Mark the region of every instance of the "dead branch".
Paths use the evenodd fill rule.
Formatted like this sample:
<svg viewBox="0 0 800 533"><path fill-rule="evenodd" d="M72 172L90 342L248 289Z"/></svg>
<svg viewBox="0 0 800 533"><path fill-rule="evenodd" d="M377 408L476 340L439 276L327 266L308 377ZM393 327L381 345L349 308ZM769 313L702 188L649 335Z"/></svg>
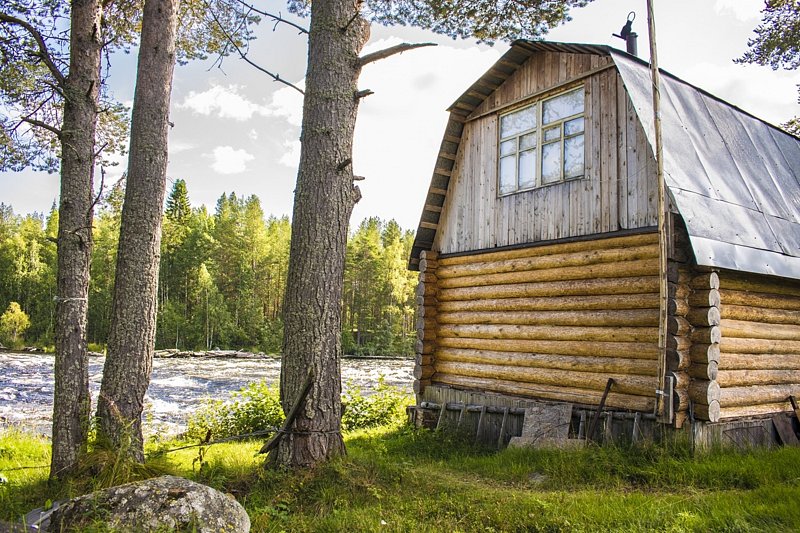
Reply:
<svg viewBox="0 0 800 533"><path fill-rule="evenodd" d="M60 138L62 134L61 130L57 128L42 121L28 117L26 117L21 119L21 122L25 122L37 127L47 130L51 132Z"/></svg>
<svg viewBox="0 0 800 533"><path fill-rule="evenodd" d="M273 73L257 64L248 58L246 53L238 46L233 38L219 20L215 12L209 8L209 10L214 21L223 34L229 45L233 47L239 55L240 58L255 68L271 77L274 81L282 83L296 90L301 94L305 94L303 90L285 79L281 78L279 74Z"/></svg>
<svg viewBox="0 0 800 533"><path fill-rule="evenodd" d="M50 54L43 36L37 29L27 22L21 19L12 16L6 13L0 12L0 22L4 23L17 25L23 28L33 37L37 44L39 51L37 55L41 58L55 79L58 81L59 85L63 85L65 81L65 77L61 71L57 67Z"/></svg>
<svg viewBox="0 0 800 533"><path fill-rule="evenodd" d="M360 99L373 94L375 92L369 89L364 89L366 90L362 90L356 91L354 95L356 99Z"/></svg>
<svg viewBox="0 0 800 533"><path fill-rule="evenodd" d="M263 16L268 17L275 21L277 23L273 29L274 32L278 24L281 23L294 27L302 34L308 34L309 30L295 23L283 18L280 12L276 15L259 9L248 3L242 0L238 0L238 2L252 11Z"/></svg>
<svg viewBox="0 0 800 533"><path fill-rule="evenodd" d="M436 46L436 43L432 43L403 43L372 53L359 57L358 64L360 68L370 63L381 60L406 51L418 48L432 46Z"/></svg>

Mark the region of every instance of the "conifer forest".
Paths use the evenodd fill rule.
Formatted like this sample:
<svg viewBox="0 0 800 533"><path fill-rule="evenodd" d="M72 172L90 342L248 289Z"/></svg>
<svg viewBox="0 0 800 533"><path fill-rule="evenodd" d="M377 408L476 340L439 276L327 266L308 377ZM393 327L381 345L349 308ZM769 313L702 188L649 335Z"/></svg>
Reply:
<svg viewBox="0 0 800 533"><path fill-rule="evenodd" d="M156 348L187 350L234 349L280 353L283 331L282 310L288 264L291 227L289 219L264 214L258 196L221 195L212 214L205 206L191 207L185 180L174 180L164 211L158 296ZM414 234L395 223L374 217L366 219L351 231L347 251L343 301L342 342L345 353L357 355L413 355L415 275L405 269ZM29 324L21 336L0 333L0 342L9 347L28 345L48 347L53 345L55 311L57 206L47 214L16 214L11 205L0 204L0 314L16 302L29 318ZM87 336L92 349L101 350L108 338L124 185L123 179L101 195L93 225L94 248L92 253Z"/></svg>

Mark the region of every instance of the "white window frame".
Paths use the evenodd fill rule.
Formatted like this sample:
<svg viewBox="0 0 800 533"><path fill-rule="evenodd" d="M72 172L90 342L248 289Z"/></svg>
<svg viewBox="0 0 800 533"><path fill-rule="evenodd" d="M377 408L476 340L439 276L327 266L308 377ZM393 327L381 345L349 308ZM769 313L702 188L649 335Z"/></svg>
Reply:
<svg viewBox="0 0 800 533"><path fill-rule="evenodd" d="M583 170L579 175L566 177L564 155L566 141L583 135L585 142L586 120L585 86L580 84L529 104L498 115L497 128L497 189L499 197L506 196L543 187L559 184L568 181L586 178L586 147L584 141ZM561 118L546 125L542 125L544 103L580 89L584 89L584 104L582 112ZM521 187L519 183L520 178L519 167L520 154L526 150L520 150L521 137L536 133L535 162L535 179L533 185ZM536 125L532 128L517 132L502 138L501 128L502 118L531 108L535 109ZM501 144L515 139L515 150L506 155L515 155L514 180L516 185L514 189L506 192L501 192L500 184L501 180ZM543 183L542 174L542 160L543 146L557 143L559 147L560 174L558 179L547 183ZM579 118L583 118L584 126L580 132L564 135L564 127L566 123ZM544 130L550 131L556 127L558 128L558 140L544 141Z"/></svg>

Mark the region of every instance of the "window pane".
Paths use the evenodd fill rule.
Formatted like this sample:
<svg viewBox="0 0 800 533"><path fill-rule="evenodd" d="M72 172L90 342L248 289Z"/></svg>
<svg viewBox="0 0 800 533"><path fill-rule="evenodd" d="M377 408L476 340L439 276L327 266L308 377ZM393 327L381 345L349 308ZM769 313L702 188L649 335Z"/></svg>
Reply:
<svg viewBox="0 0 800 533"><path fill-rule="evenodd" d="M531 188L535 186L536 166L536 150L528 150L530 151L521 152L519 158L519 189Z"/></svg>
<svg viewBox="0 0 800 533"><path fill-rule="evenodd" d="M516 151L516 146L517 140L515 138L507 141L501 142L500 147L500 155L503 156L507 155L512 154Z"/></svg>
<svg viewBox="0 0 800 533"><path fill-rule="evenodd" d="M584 175L584 135L581 134L572 138L566 139L564 143L564 172L565 178L571 178Z"/></svg>
<svg viewBox="0 0 800 533"><path fill-rule="evenodd" d="M582 87L546 101L543 104L543 123L546 124L554 122L566 117L584 112L584 88Z"/></svg>
<svg viewBox="0 0 800 533"><path fill-rule="evenodd" d="M560 130L560 125L555 127L551 128L544 131L544 141L550 141L559 139L561 135Z"/></svg>
<svg viewBox="0 0 800 533"><path fill-rule="evenodd" d="M505 138L536 127L536 106L534 105L501 117L501 121L500 128L501 138Z"/></svg>
<svg viewBox="0 0 800 533"><path fill-rule="evenodd" d="M520 138L520 149L522 150L534 147L537 145L537 136L536 132L531 134L525 135Z"/></svg>
<svg viewBox="0 0 800 533"><path fill-rule="evenodd" d="M567 136L583 132L584 130L584 117L580 117L569 121L564 124L564 132L565 136Z"/></svg>
<svg viewBox="0 0 800 533"><path fill-rule="evenodd" d="M516 156L508 156L500 159L500 181L499 179L500 194L506 194L516 190L516 181L515 170Z"/></svg>
<svg viewBox="0 0 800 533"><path fill-rule="evenodd" d="M542 183L545 184L557 182L561 179L561 143L557 142L543 145L542 150Z"/></svg>

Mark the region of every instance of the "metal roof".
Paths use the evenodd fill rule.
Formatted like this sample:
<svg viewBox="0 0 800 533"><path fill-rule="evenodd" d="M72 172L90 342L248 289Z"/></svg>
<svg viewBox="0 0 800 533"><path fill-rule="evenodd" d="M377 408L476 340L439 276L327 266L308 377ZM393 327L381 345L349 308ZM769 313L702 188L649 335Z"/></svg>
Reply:
<svg viewBox="0 0 800 533"><path fill-rule="evenodd" d="M676 207L684 218L696 259L699 265L800 279L800 142L797 138L662 70L661 110L664 145L665 180ZM513 42L512 48L450 107L450 117L412 251L409 267L416 270L420 251L431 249L465 119L532 55L538 52L584 53L611 56L615 64L652 148L654 137L650 71L648 63L608 46L524 41Z"/></svg>

